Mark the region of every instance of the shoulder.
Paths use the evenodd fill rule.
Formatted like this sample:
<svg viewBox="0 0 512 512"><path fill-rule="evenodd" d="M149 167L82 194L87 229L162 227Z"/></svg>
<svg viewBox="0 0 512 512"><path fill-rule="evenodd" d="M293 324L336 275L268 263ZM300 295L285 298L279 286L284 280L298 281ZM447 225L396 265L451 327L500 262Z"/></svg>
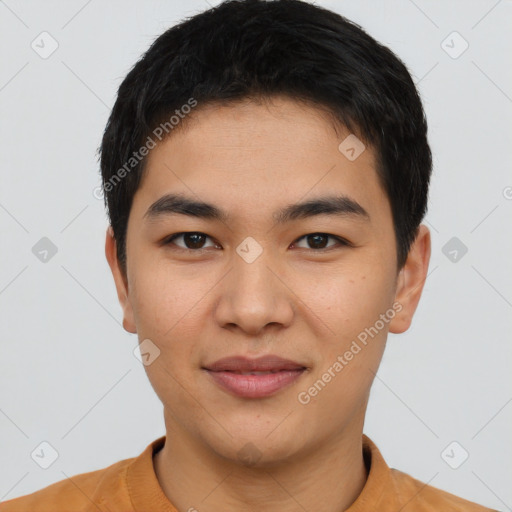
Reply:
<svg viewBox="0 0 512 512"><path fill-rule="evenodd" d="M392 480L397 494L400 498L400 502L403 508L403 512L413 511L416 512L422 512L443 510L445 512L497 512L490 509L437 488L420 481L403 472L396 469L391 469Z"/></svg>
<svg viewBox="0 0 512 512"><path fill-rule="evenodd" d="M128 467L135 458L130 458L115 463L105 468L68 477L32 493L0 503L0 512L55 512L60 509L70 512L108 511L107 507L102 507L104 496L107 490L110 497L117 494L121 504L126 499L127 493L125 487L125 474Z"/></svg>

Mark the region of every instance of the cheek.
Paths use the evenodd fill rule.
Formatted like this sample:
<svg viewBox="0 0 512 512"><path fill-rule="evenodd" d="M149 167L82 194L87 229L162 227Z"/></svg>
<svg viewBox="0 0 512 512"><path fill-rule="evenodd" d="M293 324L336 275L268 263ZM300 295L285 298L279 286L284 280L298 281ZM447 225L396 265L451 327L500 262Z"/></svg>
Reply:
<svg viewBox="0 0 512 512"><path fill-rule="evenodd" d="M308 302L317 313L320 318L324 318L327 325L331 326L338 338L346 339L357 335L359 331L375 323L379 316L387 310L392 303L394 295L394 288L389 272L381 272L374 265L367 268L347 268L336 274L330 274L329 279L315 285L308 297Z"/></svg>
<svg viewBox="0 0 512 512"><path fill-rule="evenodd" d="M168 265L156 263L146 270L140 267L130 294L138 335L141 341L148 338L160 348L159 362L164 364L173 373L184 373L186 366L182 363L189 360L194 366L200 354L197 349L197 343L204 331L205 316L211 306L207 300L208 292L216 282L211 277L207 279L196 271L196 276L184 276L179 268L170 269Z"/></svg>
<svg viewBox="0 0 512 512"><path fill-rule="evenodd" d="M177 279L168 273L168 268L161 272L157 266L147 271L139 272L131 291L131 298L139 340L150 339L159 349L159 355L151 364L144 367L153 388L163 403L175 402L179 399L185 404L188 400L182 386L188 389L191 385L189 364L194 365L197 357L197 346L191 341L199 339L200 322L196 315L201 314L201 290L195 290L194 285L182 279Z"/></svg>
<svg viewBox="0 0 512 512"><path fill-rule="evenodd" d="M171 321L175 310L175 295L166 293L166 283L160 281L156 279L154 274L145 275L144 273L139 273L137 280L131 291L131 301L138 329L139 336L154 338L161 338L162 330L166 330L164 324Z"/></svg>
<svg viewBox="0 0 512 512"><path fill-rule="evenodd" d="M137 274L133 280L130 292L130 298L138 330L139 336L162 341L172 336L179 326L179 322L193 306L193 286L182 279L175 278L176 272L171 273L160 265L139 265Z"/></svg>
<svg viewBox="0 0 512 512"><path fill-rule="evenodd" d="M318 347L319 363L317 369L311 377L310 388L314 394L319 389L318 398L313 400L313 407L320 407L317 412L321 423L332 424L344 418L352 417L369 391L383 354L389 323L394 316L393 303L393 288L389 278L383 273L358 273L354 270L347 273L346 278L339 276L331 281L328 293L324 293L321 299L325 306L322 318L334 332L325 338L319 340ZM387 315L388 322L382 320L381 315ZM311 298L317 300L320 295Z"/></svg>
<svg viewBox="0 0 512 512"><path fill-rule="evenodd" d="M373 272L373 274L366 272L357 273L353 271L348 273L346 279L339 278L331 284L329 295L325 300L329 302L326 311L325 321L334 332L320 343L321 360L318 371L323 374L329 370L336 375L335 383L325 395L324 400L346 400L349 408L358 401L369 389L382 357L390 321L394 318L393 301L393 287L388 274ZM380 315L385 315L384 321Z"/></svg>

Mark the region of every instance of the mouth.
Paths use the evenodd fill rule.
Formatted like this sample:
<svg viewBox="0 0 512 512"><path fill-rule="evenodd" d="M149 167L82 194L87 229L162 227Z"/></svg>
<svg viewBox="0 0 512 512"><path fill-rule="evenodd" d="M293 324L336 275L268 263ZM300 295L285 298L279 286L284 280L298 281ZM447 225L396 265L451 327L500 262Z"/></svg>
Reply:
<svg viewBox="0 0 512 512"><path fill-rule="evenodd" d="M241 355L222 359L212 364L201 368L206 371L214 383L222 389L235 396L246 398L261 398L273 395L295 382L308 368L298 363L275 356L266 356L251 360Z"/></svg>
<svg viewBox="0 0 512 512"><path fill-rule="evenodd" d="M282 371L296 371L300 369L295 370L291 370L275 369L277 370L263 371L253 371L247 372L228 370L220 370L223 371L228 372L239 375L265 375L278 373Z"/></svg>

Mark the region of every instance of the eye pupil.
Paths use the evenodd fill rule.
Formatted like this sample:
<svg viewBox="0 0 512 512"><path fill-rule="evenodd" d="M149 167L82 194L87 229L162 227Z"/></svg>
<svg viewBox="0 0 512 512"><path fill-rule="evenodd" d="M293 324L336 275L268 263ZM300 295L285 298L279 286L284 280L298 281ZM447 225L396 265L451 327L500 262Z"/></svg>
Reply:
<svg viewBox="0 0 512 512"><path fill-rule="evenodd" d="M313 241L312 245L316 248L324 248L327 244L325 243L322 243L321 239L324 239L324 242L326 242L327 238L329 238L325 235L319 234L315 234L311 235L308 235L308 243L312 243L311 242L312 239Z"/></svg>
<svg viewBox="0 0 512 512"><path fill-rule="evenodd" d="M204 235L203 235L199 233L187 233L183 235L185 243L187 247L192 249L192 248L196 249L201 247L204 242ZM189 247L190 243L187 243L187 238L190 239L188 240L193 239L191 246L193 247Z"/></svg>

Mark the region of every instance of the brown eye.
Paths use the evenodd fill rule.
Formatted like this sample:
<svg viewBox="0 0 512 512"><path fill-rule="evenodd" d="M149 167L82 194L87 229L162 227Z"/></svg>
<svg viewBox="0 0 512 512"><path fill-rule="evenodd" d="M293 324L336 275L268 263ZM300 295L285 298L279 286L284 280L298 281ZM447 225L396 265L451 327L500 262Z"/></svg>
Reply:
<svg viewBox="0 0 512 512"><path fill-rule="evenodd" d="M197 232L185 232L175 234L166 240L165 245L169 245L171 244L175 245L181 249L188 250L200 250L205 248L205 241L211 238L203 233ZM178 239L183 239L184 246L175 243L175 240L180 240Z"/></svg>
<svg viewBox="0 0 512 512"><path fill-rule="evenodd" d="M309 246L310 247L301 247L296 243L295 245L301 248L304 248L316 250L329 249L336 246L336 243L328 246L326 241L330 238L337 241L338 245L342 245L346 246L349 245L348 242L341 238L333 235L322 233L314 233L305 235L299 239L299 241L304 239Z"/></svg>

